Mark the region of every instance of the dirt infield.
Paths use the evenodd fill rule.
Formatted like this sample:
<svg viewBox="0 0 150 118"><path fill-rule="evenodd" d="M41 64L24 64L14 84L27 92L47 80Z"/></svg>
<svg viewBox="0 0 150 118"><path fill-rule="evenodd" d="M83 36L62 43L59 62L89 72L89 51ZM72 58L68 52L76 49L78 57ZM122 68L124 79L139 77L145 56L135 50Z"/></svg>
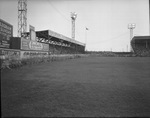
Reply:
<svg viewBox="0 0 150 118"><path fill-rule="evenodd" d="M71 60L46 63L42 63L37 65L25 66L18 69L10 70L3 70L2 74L1 85L1 91L2 113L3 116L12 117L10 116L17 117L15 116L22 117L55 117L53 116L62 117L74 117L72 116L81 117L91 116L95 117L97 116L114 117L131 116L129 117L138 116L138 117L149 116L150 118L150 58L131 57L86 57L88 58L71 59Z"/></svg>

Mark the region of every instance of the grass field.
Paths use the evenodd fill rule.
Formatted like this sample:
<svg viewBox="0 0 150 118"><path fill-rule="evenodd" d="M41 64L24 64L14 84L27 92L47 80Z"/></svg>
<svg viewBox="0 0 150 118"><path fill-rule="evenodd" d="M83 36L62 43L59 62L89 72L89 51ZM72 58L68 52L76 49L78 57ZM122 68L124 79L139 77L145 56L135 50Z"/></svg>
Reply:
<svg viewBox="0 0 150 118"><path fill-rule="evenodd" d="M142 57L90 57L86 58L73 59L64 61L58 61L47 63L43 63L36 65L30 65L22 67L18 69L8 70L2 70L1 89L2 115L9 117L13 116L30 117L69 117L90 116L94 117L98 116L115 117L129 116L133 117L134 116L138 117L149 116L150 118L150 58Z"/></svg>

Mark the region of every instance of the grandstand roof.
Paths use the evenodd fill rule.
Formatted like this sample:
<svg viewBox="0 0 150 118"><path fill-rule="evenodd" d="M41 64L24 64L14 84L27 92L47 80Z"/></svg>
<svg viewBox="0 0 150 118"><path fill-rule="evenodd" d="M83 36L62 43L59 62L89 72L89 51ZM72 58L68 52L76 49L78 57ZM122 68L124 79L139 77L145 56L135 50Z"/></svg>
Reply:
<svg viewBox="0 0 150 118"><path fill-rule="evenodd" d="M132 38L137 40L140 39L150 39L150 36L135 36Z"/></svg>
<svg viewBox="0 0 150 118"><path fill-rule="evenodd" d="M55 32L51 30L44 30L42 31L36 31L36 33L37 37L44 38L49 38L51 40L57 41L61 39L61 40L69 42L76 44L78 44L84 46L85 46L85 44L71 38L65 36L61 34ZM54 37L52 40L51 37Z"/></svg>
<svg viewBox="0 0 150 118"><path fill-rule="evenodd" d="M44 30L40 31L36 31L36 36L40 38L45 38L47 40L61 42L59 41L67 42L71 43L69 42L83 46L85 46L85 43L82 43L78 41L71 38L65 36L61 34L55 32L51 30ZM23 33L29 35L29 32L25 32L27 33Z"/></svg>
<svg viewBox="0 0 150 118"><path fill-rule="evenodd" d="M132 42L136 42L134 41L138 42L142 42L145 41L143 42L147 41L150 42L150 36L135 36L132 38Z"/></svg>

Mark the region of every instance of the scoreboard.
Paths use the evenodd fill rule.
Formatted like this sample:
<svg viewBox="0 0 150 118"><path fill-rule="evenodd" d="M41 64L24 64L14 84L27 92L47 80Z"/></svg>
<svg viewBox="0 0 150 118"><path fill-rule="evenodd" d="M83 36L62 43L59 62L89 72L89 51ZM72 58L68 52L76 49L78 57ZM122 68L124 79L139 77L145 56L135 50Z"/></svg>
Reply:
<svg viewBox="0 0 150 118"><path fill-rule="evenodd" d="M0 48L9 48L10 44L10 37L14 36L13 35L13 26L5 21L1 19L0 20Z"/></svg>

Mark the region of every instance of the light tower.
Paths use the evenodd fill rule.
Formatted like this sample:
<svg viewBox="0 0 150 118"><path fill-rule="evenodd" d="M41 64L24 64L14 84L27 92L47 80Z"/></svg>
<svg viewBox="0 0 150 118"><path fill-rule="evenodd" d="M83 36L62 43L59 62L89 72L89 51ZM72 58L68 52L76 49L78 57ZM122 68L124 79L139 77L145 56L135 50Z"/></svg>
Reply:
<svg viewBox="0 0 150 118"><path fill-rule="evenodd" d="M77 17L77 14L75 12L71 12L72 25L72 39L75 39L75 21Z"/></svg>
<svg viewBox="0 0 150 118"><path fill-rule="evenodd" d="M27 0L18 0L18 37L21 37L21 34L27 31Z"/></svg>
<svg viewBox="0 0 150 118"><path fill-rule="evenodd" d="M132 46L131 45L131 41L133 37L133 29L137 26L133 23L129 24L128 25L128 29L130 29L130 51L133 52Z"/></svg>

